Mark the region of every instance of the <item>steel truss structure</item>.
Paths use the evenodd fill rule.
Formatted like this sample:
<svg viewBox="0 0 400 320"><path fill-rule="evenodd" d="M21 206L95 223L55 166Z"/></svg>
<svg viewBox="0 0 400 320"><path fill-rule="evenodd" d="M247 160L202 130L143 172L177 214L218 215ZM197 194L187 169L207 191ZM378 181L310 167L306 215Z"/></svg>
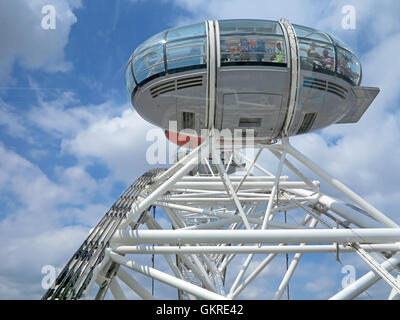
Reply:
<svg viewBox="0 0 400 320"><path fill-rule="evenodd" d="M135 189L135 197L129 197L126 193L112 209L119 210L119 214L107 214L118 223L110 226L100 222L57 280L54 287L47 292L43 299L83 299L98 286L96 299L102 299L109 289L115 299L126 299L126 294L120 285L121 281L142 299L157 299L155 295L136 279L135 274L139 273L178 289L179 299L234 299L256 280L258 275L279 255L294 254L284 271L284 275L274 295L274 299L281 299L299 264L303 255L322 253L355 253L371 267L370 271L336 294L330 299L354 299L382 279L392 288L388 299L400 299L400 278L392 275L400 272L400 229L398 225L310 160L290 144L288 139L283 139L278 143L260 146L254 160L249 159L232 145L224 145L224 149L233 152L228 164L221 161L221 150L211 134L203 143L167 170L152 172L151 177ZM165 260L170 270L161 270L137 262L139 255L153 255ZM279 161L274 175L258 163L261 152L271 152ZM163 228L151 212L155 207L161 208L171 225L169 229ZM233 158L240 159L246 166L241 174L226 174ZM321 192L321 184L326 184L348 199L344 201ZM303 215L298 223L287 223L278 218L293 211ZM201 162L210 169L209 175L189 175ZM247 255L243 265L231 269L231 262L238 255ZM310 181L304 173L305 166L319 177L321 181ZM281 174L285 166L298 179L293 181ZM228 273L236 280L228 287L225 280ZM257 254L265 258L260 262L254 261ZM289 156L302 165L296 166ZM211 169L210 154L215 170ZM256 176L253 171L262 173ZM232 275L233 270L240 270Z"/></svg>

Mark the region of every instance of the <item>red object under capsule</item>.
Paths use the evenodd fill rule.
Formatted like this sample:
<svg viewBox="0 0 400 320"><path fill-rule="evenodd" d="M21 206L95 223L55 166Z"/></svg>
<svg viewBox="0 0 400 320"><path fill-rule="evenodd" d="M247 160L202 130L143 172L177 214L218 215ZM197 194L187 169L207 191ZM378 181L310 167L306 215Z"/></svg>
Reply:
<svg viewBox="0 0 400 320"><path fill-rule="evenodd" d="M165 134L168 140L177 145L182 147L183 146L187 148L195 148L201 144L205 140L202 138L197 136L193 136L181 134L169 131L170 130L165 130Z"/></svg>

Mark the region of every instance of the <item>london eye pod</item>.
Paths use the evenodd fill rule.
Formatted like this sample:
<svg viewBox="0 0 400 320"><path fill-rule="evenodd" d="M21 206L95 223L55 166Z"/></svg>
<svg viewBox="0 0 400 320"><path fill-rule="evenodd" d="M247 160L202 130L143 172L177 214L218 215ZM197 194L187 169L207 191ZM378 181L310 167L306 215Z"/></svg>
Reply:
<svg viewBox="0 0 400 320"><path fill-rule="evenodd" d="M267 266L282 270L282 280L274 293L257 296L257 299L292 297L292 284L296 289L295 273L304 254L333 253L339 262L343 254L356 253L372 270L337 292L326 290L325 296L334 299L353 299L361 295L382 278L389 286L388 299L400 299L400 228L397 224L301 153L289 143L289 137L315 131L336 123L354 123L358 121L380 91L376 88L361 87L362 70L358 58L343 42L323 32L291 24L286 19L277 22L261 20L218 20L168 30L151 37L136 49L129 60L126 70L126 83L135 109L146 120L166 130L167 139L186 147L189 140L197 148L183 150L183 156L167 169L153 169L142 175L125 191L95 227L44 295L42 299L104 299L109 291L117 299L126 299L127 288L142 299L155 299L160 296L154 285L154 280L178 291L178 299L224 299L249 298L246 293ZM218 149L214 129L240 131L253 131L258 152L253 159L245 156L237 145ZM273 174L258 159L263 150L270 151L280 162ZM309 181L303 168L308 168L321 181ZM141 263L141 255L152 255L152 266ZM151 292L147 287L138 274L152 278ZM318 270L304 270L313 282ZM335 198L321 190L336 190ZM283 167L292 173L293 177L284 176ZM171 121L177 123L173 133L169 126ZM280 259L286 254L286 268ZM211 135L200 136L204 129ZM167 263L153 263L160 258ZM256 291L263 291L258 281ZM397 270L397 278L391 274ZM156 208L161 209L156 217Z"/></svg>
<svg viewBox="0 0 400 320"><path fill-rule="evenodd" d="M357 123L379 92L378 88L361 87L362 71L359 59L343 42L324 32L290 23L282 19L278 21L256 20L227 20L207 21L160 32L143 43L133 53L126 67L126 84L133 106L144 119L161 128L168 129L170 121L177 121L177 131L193 130L200 134L201 129L240 130L253 129L256 142L298 135L319 130L333 124Z"/></svg>

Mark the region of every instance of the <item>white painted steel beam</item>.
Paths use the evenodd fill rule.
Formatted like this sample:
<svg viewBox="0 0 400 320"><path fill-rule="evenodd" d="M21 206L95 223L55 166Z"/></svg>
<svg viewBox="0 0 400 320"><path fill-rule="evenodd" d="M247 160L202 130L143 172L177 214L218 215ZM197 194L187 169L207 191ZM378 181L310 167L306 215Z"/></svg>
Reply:
<svg viewBox="0 0 400 320"><path fill-rule="evenodd" d="M312 253L316 254L321 253L352 253L356 252L355 249L349 246L323 245L304 245L268 246L194 246L163 246L141 245L136 246L122 245L113 245L112 250L120 254L203 254L228 254L232 253L237 254L249 254L253 253L257 254L276 253L282 254L289 253ZM400 251L400 244L396 243L397 244L373 244L359 245L362 249L368 252L395 252Z"/></svg>
<svg viewBox="0 0 400 320"><path fill-rule="evenodd" d="M227 192L233 200L241 218L246 228L246 229L250 230L251 228L246 215L235 191L235 189L231 182L223 164L222 165L221 159L219 155L213 147L212 154L213 152L213 158L216 163L218 170L224 186ZM217 142L214 139L213 143Z"/></svg>
<svg viewBox="0 0 400 320"><path fill-rule="evenodd" d="M130 260L118 254L111 251L112 250L107 250L107 254L112 260L120 265L127 267L142 274L146 275L164 283L171 286L181 290L185 291L203 299L214 300L226 300L227 298L216 293L197 286L158 270L138 263L133 260Z"/></svg>
<svg viewBox="0 0 400 320"><path fill-rule="evenodd" d="M272 206L275 200L275 197L278 190L279 178L281 174L286 156L286 151L287 139L283 139L283 147L284 147L279 163L274 183L273 187L272 187L270 199L269 199L265 215L262 225L261 229L264 230L268 228L269 218L270 218Z"/></svg>
<svg viewBox="0 0 400 320"><path fill-rule="evenodd" d="M150 300L155 300L156 298L143 287L139 282L129 275L130 274L123 269L121 268L120 267L117 273L117 277L122 281L130 288L140 297L143 299Z"/></svg>
<svg viewBox="0 0 400 320"><path fill-rule="evenodd" d="M367 202L362 198L351 190L338 180L332 177L324 170L317 165L305 156L292 146L288 143L287 149L288 153L289 153L299 161L302 163L333 187L344 194L347 197L371 215L375 219L381 223L385 226L389 228L398 228L399 226L394 222L374 207Z"/></svg>
<svg viewBox="0 0 400 320"><path fill-rule="evenodd" d="M174 166L161 175L158 179L158 181L155 185L155 190L139 201L134 202L131 209L127 214L126 219L121 223L120 228L124 228L128 227L129 223L150 206L155 200L166 192L170 187L184 176L199 163L205 148L208 149L208 139L204 143L194 150L187 156L183 160L188 162L182 166L182 161L177 163L181 165ZM169 176L170 173L173 176Z"/></svg>
<svg viewBox="0 0 400 320"><path fill-rule="evenodd" d="M114 234L111 243L138 244L162 244L173 243L177 244L220 243L323 243L350 243L354 242L359 243L394 243L400 241L400 228L390 228L384 229L342 229L294 230L156 230L119 230Z"/></svg>
<svg viewBox="0 0 400 320"><path fill-rule="evenodd" d="M110 284L110 290L113 296L116 300L127 300L127 299L117 280L118 279L114 277L111 281Z"/></svg>
<svg viewBox="0 0 400 320"><path fill-rule="evenodd" d="M282 280L279 286L277 291L274 296L274 300L280 300L282 297L286 289L291 278L292 278L302 256L302 253L297 252L294 256ZM310 224L310 228L315 228L318 222L319 221L315 219L314 218ZM307 245L303 243L299 247L305 246Z"/></svg>
<svg viewBox="0 0 400 320"><path fill-rule="evenodd" d="M197 189L215 191L220 191L225 190L225 186L223 182L205 181L193 181L183 182L177 182L169 189L174 190L175 188L180 189ZM271 190L275 184L274 181L244 181L241 185L240 190L242 191L252 189ZM278 184L283 189L308 189L310 188L305 182L301 181L283 181ZM233 181L231 183L234 188L236 188L240 185L240 181ZM319 181L313 181L314 186L319 186Z"/></svg>
<svg viewBox="0 0 400 320"><path fill-rule="evenodd" d="M321 194L318 200L318 202L326 208L326 209L331 210L345 219L349 221L355 225L359 227L366 228L374 228L378 227L378 223L368 216L362 214L349 206L347 206L344 202L324 194ZM309 196L313 194L311 191L303 189L297 189L293 190L290 190L290 192L300 196Z"/></svg>

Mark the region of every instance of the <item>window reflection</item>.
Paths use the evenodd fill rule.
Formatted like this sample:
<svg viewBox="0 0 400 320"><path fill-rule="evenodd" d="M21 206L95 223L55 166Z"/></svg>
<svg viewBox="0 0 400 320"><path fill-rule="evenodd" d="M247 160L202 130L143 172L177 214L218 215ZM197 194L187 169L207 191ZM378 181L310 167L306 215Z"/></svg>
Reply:
<svg viewBox="0 0 400 320"><path fill-rule="evenodd" d="M165 63L161 63L161 64L154 65L150 68L145 70L138 74L135 73L136 78L138 82L139 83L140 83L144 80L154 75L161 73L165 71L164 64Z"/></svg>
<svg viewBox="0 0 400 320"><path fill-rule="evenodd" d="M261 36L253 35L255 36L248 35L250 36L221 36L221 63L240 62L256 62L263 63L261 62L272 63L286 63L286 56L284 43L283 39L275 37Z"/></svg>
<svg viewBox="0 0 400 320"><path fill-rule="evenodd" d="M338 74L346 79L351 81L354 85L359 85L361 76L361 66L358 58L349 52L341 48L337 48L338 62L338 66L337 70Z"/></svg>
<svg viewBox="0 0 400 320"><path fill-rule="evenodd" d="M195 66L199 66L204 67L206 63L206 34L205 23L201 23L193 25L172 29L158 34L154 36L146 41L136 49L133 58L133 69L135 78L139 84L149 78L157 74L165 72L165 62L169 70L186 67ZM166 55L166 61L164 61L164 47Z"/></svg>
<svg viewBox="0 0 400 320"><path fill-rule="evenodd" d="M303 70L307 70L324 73L333 73L335 70L335 54L334 47L331 45L314 41L310 41L300 40L299 44L300 56L301 67Z"/></svg>
<svg viewBox="0 0 400 320"><path fill-rule="evenodd" d="M134 63L133 67L135 76L138 78L138 75L144 71L145 70L151 68L155 65L163 63L163 48L161 45L145 51L139 56L135 57L134 59Z"/></svg>
<svg viewBox="0 0 400 320"><path fill-rule="evenodd" d="M278 23L273 21L257 20L220 20L218 21L220 33L222 35L237 33L235 34L241 33L264 34L270 34L283 35L282 29Z"/></svg>
<svg viewBox="0 0 400 320"><path fill-rule="evenodd" d="M125 77L126 85L128 92L131 93L134 89L136 85L134 80L131 67L132 67L131 62L132 61L130 61L127 66L125 73Z"/></svg>
<svg viewBox="0 0 400 320"><path fill-rule="evenodd" d="M168 70L173 70L173 69L189 67L194 66L204 65L205 63L205 59L202 57L192 57L190 58L186 58L177 60L173 60L169 62L168 63Z"/></svg>
<svg viewBox="0 0 400 320"><path fill-rule="evenodd" d="M330 36L336 45L340 46L340 47L344 48L349 51L351 51L351 50L347 44L343 41L335 36L331 34Z"/></svg>
<svg viewBox="0 0 400 320"><path fill-rule="evenodd" d="M197 24L172 29L167 31L167 36L166 40L167 42L180 39L192 37L204 36L207 34L206 33L205 22Z"/></svg>
<svg viewBox="0 0 400 320"><path fill-rule="evenodd" d="M330 43L331 43L331 39L324 33L320 31L314 29L296 25L292 25L298 38L304 38L319 41Z"/></svg>
<svg viewBox="0 0 400 320"><path fill-rule="evenodd" d="M202 65L206 63L206 37L197 38L169 43L167 43L166 50L166 54L168 70L177 68L190 66L197 65Z"/></svg>
<svg viewBox="0 0 400 320"><path fill-rule="evenodd" d="M137 55L141 52L151 47L162 43L164 38L164 32L161 32L153 36L144 42L134 51L134 55L136 56Z"/></svg>

